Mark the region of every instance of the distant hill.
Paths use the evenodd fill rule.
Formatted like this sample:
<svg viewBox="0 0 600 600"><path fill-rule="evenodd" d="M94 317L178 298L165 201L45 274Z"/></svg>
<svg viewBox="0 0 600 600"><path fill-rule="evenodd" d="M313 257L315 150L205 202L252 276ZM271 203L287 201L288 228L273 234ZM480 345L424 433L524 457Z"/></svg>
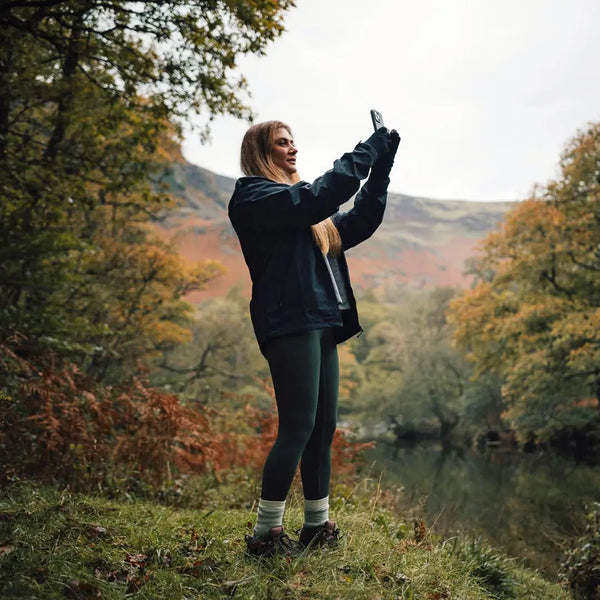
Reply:
<svg viewBox="0 0 600 600"><path fill-rule="evenodd" d="M370 287L401 284L420 287L440 285L466 286L470 279L464 272L466 259L473 255L476 244L492 230L514 203L508 202L477 202L450 200L437 200L390 193L384 222L373 237L356 249L350 250L347 255L354 287ZM164 236L175 240L182 254L191 260L214 259L224 264L228 272L211 285L209 291L192 293L189 298L192 302L211 296L224 295L233 285L241 285L247 295L250 290L250 282L236 236L227 218L227 205L235 184L234 179L218 175L182 160L174 165L169 180L172 191L181 204L162 226Z"/></svg>

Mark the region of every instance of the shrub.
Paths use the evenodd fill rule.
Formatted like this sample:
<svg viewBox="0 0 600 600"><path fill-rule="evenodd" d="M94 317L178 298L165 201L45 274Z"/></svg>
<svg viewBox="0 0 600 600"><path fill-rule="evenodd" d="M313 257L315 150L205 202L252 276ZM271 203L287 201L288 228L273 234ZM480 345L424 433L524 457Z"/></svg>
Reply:
<svg viewBox="0 0 600 600"><path fill-rule="evenodd" d="M516 582L513 575L514 561L506 556L481 542L481 540L474 539L471 541L457 544L453 553L467 564L470 576L477 581L479 585L499 599L507 599L516 598Z"/></svg>
<svg viewBox="0 0 600 600"><path fill-rule="evenodd" d="M176 395L149 386L140 376L113 387L101 385L69 361L59 365L50 359L43 368L36 368L0 347L0 362L10 360L22 371L0 401L0 483L24 476L65 483L81 491L99 487L145 495L164 492L183 474L211 474L218 485L223 469L245 468L250 476L257 477L277 434L277 417L274 410L266 411L249 401L240 409L217 411L198 402L184 404ZM333 443L333 462L335 475L345 477L355 473L365 444L351 443L341 432L337 432Z"/></svg>
<svg viewBox="0 0 600 600"><path fill-rule="evenodd" d="M41 371L32 369L19 384L13 397L2 402L0 410L0 462L4 479L25 476L61 481L82 489L103 484L116 478L132 478L154 487L177 472L199 472L220 466L222 449L220 436L210 429L210 411L200 406L192 408L182 405L176 396L148 386L140 379L134 378L120 386L112 388L99 385L80 371L76 365L67 363L60 367L51 362Z"/></svg>
<svg viewBox="0 0 600 600"><path fill-rule="evenodd" d="M594 502L586 518L587 522L583 535L573 542L572 546L565 554L559 574L560 579L567 585L575 600L600 600L600 502Z"/></svg>

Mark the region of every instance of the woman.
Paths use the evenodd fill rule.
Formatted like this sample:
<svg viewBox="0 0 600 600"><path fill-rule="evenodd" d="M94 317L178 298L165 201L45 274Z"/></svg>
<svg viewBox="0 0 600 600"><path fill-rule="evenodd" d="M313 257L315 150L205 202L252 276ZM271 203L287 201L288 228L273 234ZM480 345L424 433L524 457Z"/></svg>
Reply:
<svg viewBox="0 0 600 600"><path fill-rule="evenodd" d="M244 136L241 149L241 168L245 176L238 180L229 205L229 217L238 236L253 284L250 314L259 346L269 365L274 385L279 421L277 438L265 462L254 536L246 536L247 552L252 555L294 554L298 547L335 543L339 533L335 522L328 518L328 500L331 465L331 446L336 426L339 373L336 345L361 331L344 252L369 237L382 221L386 200L389 175L400 138L396 132L382 128L333 163L333 168L310 184L299 179L296 166L297 151L290 128L279 120L253 125ZM304 521L298 544L283 532L284 504L299 462L304 498ZM338 212L339 205L351 199L368 175L368 180L356 196L353 208L347 212Z"/></svg>

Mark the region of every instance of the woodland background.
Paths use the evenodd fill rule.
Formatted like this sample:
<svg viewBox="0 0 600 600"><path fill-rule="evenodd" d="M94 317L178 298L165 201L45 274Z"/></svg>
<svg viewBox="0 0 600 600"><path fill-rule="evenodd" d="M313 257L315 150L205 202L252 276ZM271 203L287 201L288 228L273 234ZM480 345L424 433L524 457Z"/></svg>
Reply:
<svg viewBox="0 0 600 600"><path fill-rule="evenodd" d="M283 29L283 18L293 1L214 2L14 1L0 5L0 416L0 477L6 482L33 476L83 488L166 489L187 472L218 477L233 465L257 469L277 427L267 369L254 340L247 313L247 284L233 267L242 263L223 213L232 182L186 163L180 154L181 126L189 111L251 118L244 81L234 73L238 56L261 52ZM530 198L515 205L441 202L391 195L385 226L351 259L365 334L341 346L342 380L340 415L345 425L363 436L391 425L397 438L436 437L449 444L470 444L492 432L529 447L571 448L578 456L597 457L600 445L600 123L593 123L566 142L557 179L534 189ZM337 474L353 468L361 447L340 432L336 440Z"/></svg>

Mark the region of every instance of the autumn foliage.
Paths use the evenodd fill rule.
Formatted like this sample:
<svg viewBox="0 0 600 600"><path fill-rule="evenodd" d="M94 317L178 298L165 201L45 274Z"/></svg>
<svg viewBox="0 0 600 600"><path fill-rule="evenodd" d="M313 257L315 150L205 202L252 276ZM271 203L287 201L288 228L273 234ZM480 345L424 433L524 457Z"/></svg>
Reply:
<svg viewBox="0 0 600 600"><path fill-rule="evenodd" d="M8 479L24 475L72 483L77 486L109 485L119 478L136 478L150 485L158 485L177 472L203 472L210 466L219 467L220 437L210 430L209 410L183 406L176 396L147 386L138 377L114 387L101 386L72 363L58 365L50 362L42 371L20 359L19 364L28 373L18 386L16 398L5 396L0 406L0 447L4 478Z"/></svg>
<svg viewBox="0 0 600 600"><path fill-rule="evenodd" d="M475 267L478 278L477 284L451 303L449 318L456 328L455 340L476 366L477 373L496 372L504 378L503 394L508 407L505 416L525 437L533 432L543 440L567 428L577 431L597 429L600 386L600 124L592 124L568 144L561 159L561 178L534 192L531 198L515 206L498 229L484 240Z"/></svg>
<svg viewBox="0 0 600 600"><path fill-rule="evenodd" d="M16 388L17 396L4 395L0 403L0 460L4 482L22 476L62 481L78 488L145 486L156 489L181 474L210 474L218 479L224 469L241 468L258 475L277 433L277 417L274 411L260 410L248 396L241 410L215 410L198 403L184 403L176 395L151 387L139 376L115 386L102 386L72 363L59 365L51 361L41 370L19 357L15 350L22 339L16 338L11 343L2 345L0 357L3 366L17 367L23 377ZM333 460L336 473L343 476L355 472L363 448L369 445L352 443L341 432L337 432L334 443Z"/></svg>

